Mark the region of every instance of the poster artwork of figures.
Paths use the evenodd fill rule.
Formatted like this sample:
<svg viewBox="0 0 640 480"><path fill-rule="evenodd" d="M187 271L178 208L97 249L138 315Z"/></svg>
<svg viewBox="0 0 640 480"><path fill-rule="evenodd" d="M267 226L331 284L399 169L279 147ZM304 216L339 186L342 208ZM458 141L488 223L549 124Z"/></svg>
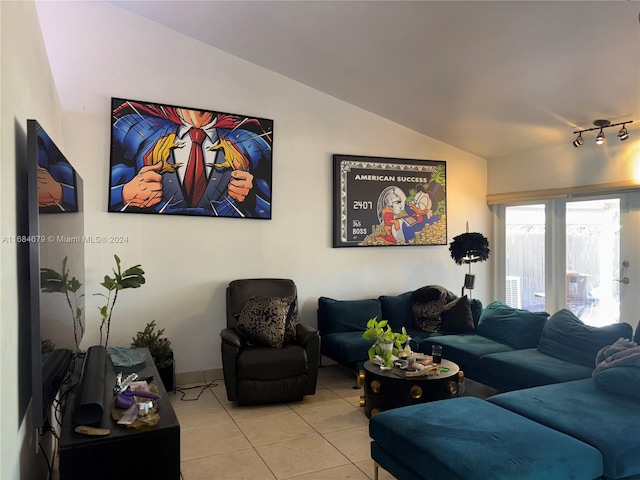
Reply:
<svg viewBox="0 0 640 480"><path fill-rule="evenodd" d="M334 155L334 186L333 247L362 246L394 246L447 245L446 212L446 161L399 159L341 155Z"/></svg>
<svg viewBox="0 0 640 480"><path fill-rule="evenodd" d="M265 219L271 218L273 120L222 112L122 99L112 97L110 181L108 211L113 212L167 214Z"/></svg>

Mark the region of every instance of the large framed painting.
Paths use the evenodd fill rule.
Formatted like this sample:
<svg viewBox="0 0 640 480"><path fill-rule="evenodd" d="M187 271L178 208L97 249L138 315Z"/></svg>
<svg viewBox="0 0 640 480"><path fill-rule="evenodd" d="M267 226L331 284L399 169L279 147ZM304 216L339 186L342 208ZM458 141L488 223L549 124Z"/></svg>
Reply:
<svg viewBox="0 0 640 480"><path fill-rule="evenodd" d="M341 155L333 155L334 184L333 189L333 247L406 246L429 245L447 245L446 213L447 209L446 194L446 162L433 160L419 160Z"/></svg>
<svg viewBox="0 0 640 480"><path fill-rule="evenodd" d="M116 98L112 98L111 113L111 144L108 212L192 215L197 216L271 219L273 121L258 117L208 110Z"/></svg>

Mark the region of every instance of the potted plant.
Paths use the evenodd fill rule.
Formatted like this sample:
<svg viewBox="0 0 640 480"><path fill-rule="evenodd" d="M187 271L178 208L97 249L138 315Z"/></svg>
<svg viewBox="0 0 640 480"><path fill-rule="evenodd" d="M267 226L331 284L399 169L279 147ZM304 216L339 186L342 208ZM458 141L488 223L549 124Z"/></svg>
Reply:
<svg viewBox="0 0 640 480"><path fill-rule="evenodd" d="M380 356L384 364L380 367L389 368L393 367L392 358L393 355L397 355L402 346L408 339L406 329L403 327L400 333L393 332L387 320L377 321L377 316L367 321L367 327L362 336L368 340L375 340L375 343L369 348L368 353L369 360L372 361L376 355Z"/></svg>
<svg viewBox="0 0 640 480"><path fill-rule="evenodd" d="M114 255L116 267L113 271L114 276L112 277L105 275L104 280L101 284L108 292L108 294L94 294L104 297L107 301L106 305L99 307L101 317L100 332L100 345L102 345L103 337L103 331L106 327L106 335L104 345L106 349L108 345L112 314L118 295L119 291L130 288L138 288L145 283L144 271L140 265L135 265L122 271L120 263L120 258L116 255Z"/></svg>
<svg viewBox="0 0 640 480"><path fill-rule="evenodd" d="M131 348L140 348L144 347L148 348L157 368L164 386L167 391L174 390L174 358L170 340L163 337L165 329L155 330L156 326L155 320L148 323L143 331L138 331L135 337L132 338Z"/></svg>

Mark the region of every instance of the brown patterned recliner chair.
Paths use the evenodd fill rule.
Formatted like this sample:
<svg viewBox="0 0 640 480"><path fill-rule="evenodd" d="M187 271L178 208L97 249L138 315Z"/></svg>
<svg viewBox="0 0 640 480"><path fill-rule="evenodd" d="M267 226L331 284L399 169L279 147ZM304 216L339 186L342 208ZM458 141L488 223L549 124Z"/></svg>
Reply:
<svg viewBox="0 0 640 480"><path fill-rule="evenodd" d="M306 395L315 394L320 357L320 339L316 329L299 323L299 317L296 285L291 279L245 279L232 281L226 289L227 328L221 331L221 344L224 379L228 401L236 401L241 405L280 402L299 401ZM278 346L267 346L254 340L247 330L244 321L247 316L245 306L263 299L280 299L285 298L292 299L287 315L288 322L293 318L291 334Z"/></svg>

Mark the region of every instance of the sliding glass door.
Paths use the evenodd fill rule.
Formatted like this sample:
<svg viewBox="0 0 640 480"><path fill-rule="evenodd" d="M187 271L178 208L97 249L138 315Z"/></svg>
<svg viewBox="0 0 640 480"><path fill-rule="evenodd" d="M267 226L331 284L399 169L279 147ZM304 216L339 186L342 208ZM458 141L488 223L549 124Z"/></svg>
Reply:
<svg viewBox="0 0 640 480"><path fill-rule="evenodd" d="M587 324L599 326L624 320L635 327L640 317L640 291L638 287L640 264L640 193L631 193L597 198L548 200L540 203L494 207L496 250L502 259L496 263L496 298L512 306L529 310L554 312L561 308L568 308Z"/></svg>
<svg viewBox="0 0 640 480"><path fill-rule="evenodd" d="M616 281L619 277L620 255L620 198L566 202L566 281L565 285L566 307L587 324L598 326L620 321L620 286Z"/></svg>

